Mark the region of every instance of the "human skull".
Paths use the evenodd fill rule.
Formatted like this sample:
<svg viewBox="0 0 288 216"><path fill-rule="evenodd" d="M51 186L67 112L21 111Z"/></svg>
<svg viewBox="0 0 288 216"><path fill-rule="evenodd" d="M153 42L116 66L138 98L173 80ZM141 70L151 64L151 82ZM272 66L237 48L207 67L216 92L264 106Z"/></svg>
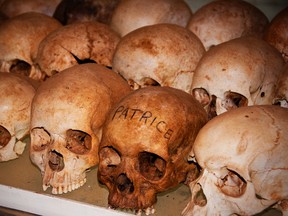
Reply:
<svg viewBox="0 0 288 216"><path fill-rule="evenodd" d="M128 95L116 105L115 105L106 121L103 131L103 136L100 144L99 153L98 180L107 186L109 191L108 204L113 208L132 209L139 213L144 210L146 214L153 213L156 200L157 193L170 189L185 181L187 176L193 179L197 178L198 170L194 164L188 164L187 157L197 133L200 129L207 121L207 115L199 103L189 94L181 90L168 87L151 87L136 90Z"/></svg>
<svg viewBox="0 0 288 216"><path fill-rule="evenodd" d="M9 17L13 17L24 13L31 12L36 12L48 15L48 16L52 16L57 6L60 2L60 0L48 0L50 1L44 0L4 0L2 4L0 4L0 12L4 13L5 15Z"/></svg>
<svg viewBox="0 0 288 216"><path fill-rule="evenodd" d="M0 99L0 162L6 161L18 158L23 152L25 148L26 144L23 140L25 136L29 134L30 120L30 112L32 100L35 94L35 90L31 84L27 81L14 74L1 72L0 75L0 92L1 90Z"/></svg>
<svg viewBox="0 0 288 216"><path fill-rule="evenodd" d="M156 85L173 87L188 92L191 90L192 77L197 64L205 51L203 46L199 39L191 32L185 28L174 24L154 24L156 25L147 26L137 29L123 37L118 44L115 51L112 64L113 70L125 78L134 90L145 86Z"/></svg>
<svg viewBox="0 0 288 216"><path fill-rule="evenodd" d="M283 70L277 83L276 87L276 91L275 96L273 102L273 104L288 108L288 63L286 63L286 64L283 68Z"/></svg>
<svg viewBox="0 0 288 216"><path fill-rule="evenodd" d="M190 19L187 25L187 28L197 35L202 42L206 50L210 49L209 48L232 39L244 36L254 36L259 38L263 37L265 28L269 23L268 19L263 12L249 2L240 0L220 0L216 1L212 1L197 10Z"/></svg>
<svg viewBox="0 0 288 216"><path fill-rule="evenodd" d="M84 0L86 1L80 0L61 0L60 4L57 7L53 16L57 19L64 25L70 24L76 22L91 21L95 21L107 24L110 24L111 18L114 10L120 1L121 0Z"/></svg>
<svg viewBox="0 0 288 216"><path fill-rule="evenodd" d="M182 0L144 0L121 0L115 9L112 15L110 26L123 37L130 32L144 26L152 25L156 24L165 23L176 24L185 28L192 14L192 12L190 8L186 2Z"/></svg>
<svg viewBox="0 0 288 216"><path fill-rule="evenodd" d="M13 73L22 74L36 80L43 80L45 76L41 73L36 70L34 65L39 43L41 42L43 38L51 32L60 27L62 25L55 19L46 15L34 12L30 12L28 13L22 14L6 20L1 24L0 29L0 68L1 72L9 72Z"/></svg>
<svg viewBox="0 0 288 216"><path fill-rule="evenodd" d="M190 182L190 187L192 196L190 201L181 214L185 216L220 215L254 215L273 205L283 212L283 215L287 215L288 211L288 159L287 155L288 147L288 138L287 134L288 126L288 109L271 105L254 105L256 106L243 107L231 111L218 116L208 122L200 131L197 136L190 155L191 159L195 159L202 169L199 178L195 181Z"/></svg>
<svg viewBox="0 0 288 216"><path fill-rule="evenodd" d="M277 81L279 78L284 65L284 61L279 52L273 47L263 40L251 37L241 37L218 45L208 50L203 56L196 68L192 83L192 93L197 100L205 107L210 119L222 113L241 106L262 105L272 105L275 94Z"/></svg>
<svg viewBox="0 0 288 216"><path fill-rule="evenodd" d="M60 73L53 76L41 84L36 93L32 104L31 123L31 138L30 157L32 161L41 171L43 182L43 189L45 190L52 185L52 193L55 194L67 193L83 185L86 181L86 170L90 168L98 163L98 147L102 134L102 125L104 122L107 114L113 104L131 90L126 82L120 76L103 66L91 63L81 65L77 65L67 69Z"/></svg>
<svg viewBox="0 0 288 216"><path fill-rule="evenodd" d="M36 61L39 67L39 69L49 77L56 73L75 65L87 62L94 62L108 67L112 67L112 57L115 49L121 37L107 25L90 21L92 22L87 22L75 23L68 25L62 27L48 35L40 44Z"/></svg>
<svg viewBox="0 0 288 216"><path fill-rule="evenodd" d="M287 7L282 10L272 19L267 28L264 35L264 40L265 40L277 49L282 55L285 61L288 62L288 27L287 29L288 21L288 7Z"/></svg>

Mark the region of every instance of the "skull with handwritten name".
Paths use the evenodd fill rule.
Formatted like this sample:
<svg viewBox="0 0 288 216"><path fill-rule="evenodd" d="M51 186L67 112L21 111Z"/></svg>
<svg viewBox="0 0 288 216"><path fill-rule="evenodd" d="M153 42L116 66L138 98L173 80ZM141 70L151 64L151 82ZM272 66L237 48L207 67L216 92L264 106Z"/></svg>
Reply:
<svg viewBox="0 0 288 216"><path fill-rule="evenodd" d="M67 193L80 187L86 182L86 170L98 164L98 147L102 134L102 126L109 111L113 104L131 90L125 80L112 71L103 66L92 63L89 64L77 65L67 69L43 82L38 89L36 93L32 104L31 123L31 138L30 157L33 163L40 169L43 180L43 189L45 190L51 186L53 194Z"/></svg>
<svg viewBox="0 0 288 216"><path fill-rule="evenodd" d="M207 115L199 103L189 94L180 90L168 87L146 87L132 92L116 105L107 119L103 131L103 135L99 150L99 162L98 177L99 181L106 185L109 190L108 204L113 208L134 209L139 215L143 211L147 214L151 214L155 210L153 206L156 202L157 193L170 189L185 181L187 177L195 179L199 171L194 164L189 164L187 160L187 154L190 150L197 134L200 129L207 121Z"/></svg>

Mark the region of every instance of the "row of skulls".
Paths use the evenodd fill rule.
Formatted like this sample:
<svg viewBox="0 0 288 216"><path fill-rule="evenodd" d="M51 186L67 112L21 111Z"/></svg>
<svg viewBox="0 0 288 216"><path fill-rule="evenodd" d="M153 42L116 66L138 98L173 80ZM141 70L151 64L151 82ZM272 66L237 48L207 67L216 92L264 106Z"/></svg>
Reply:
<svg viewBox="0 0 288 216"><path fill-rule="evenodd" d="M123 32L117 28L123 24L123 19L112 17L111 26L96 22L80 22L64 25L51 17L40 13L25 13L0 23L0 86L2 91L1 100L0 161L15 159L23 152L25 145L23 138L27 133L31 136L30 155L31 161L41 169L44 190L51 186L54 194L67 193L83 185L86 180L85 174L88 169L98 164L98 179L109 188L108 204L113 208L126 208L149 214L153 213L157 193L174 187L183 181L190 186L192 197L182 215L249 215L257 213L271 206L278 207L286 216L287 212L287 120L287 57L287 38L281 39L280 48L272 45L275 38L266 33L266 40L261 39L265 26L269 28L267 18L254 7L239 0L230 5L224 0L206 5L201 10L223 11L225 7L230 7L236 18L241 4L244 8L245 26L249 28L234 36L230 31L210 41L210 33L193 23L197 18L203 21L200 11L192 16L189 25L194 27L184 28L188 21L185 17L175 18L176 22L148 25L152 21L147 18L145 26L132 30L141 21L123 26ZM141 2L133 0L132 6L134 16L141 13L134 8L140 8ZM114 11L128 12L120 6L126 8L130 1L126 0ZM258 14L258 19L248 19L251 14ZM177 8L186 8L183 1ZM24 74L26 78L12 74ZM159 3L155 8L161 8Z"/></svg>

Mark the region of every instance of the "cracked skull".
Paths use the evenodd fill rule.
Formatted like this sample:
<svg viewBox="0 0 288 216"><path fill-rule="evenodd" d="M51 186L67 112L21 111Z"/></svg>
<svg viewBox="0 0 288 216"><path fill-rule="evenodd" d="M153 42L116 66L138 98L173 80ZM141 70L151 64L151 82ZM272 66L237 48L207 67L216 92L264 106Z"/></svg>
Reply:
<svg viewBox="0 0 288 216"><path fill-rule="evenodd" d="M272 105L276 89L276 84L280 76L284 66L284 61L279 52L273 47L263 40L251 37L241 37L218 45L208 50L203 56L196 68L192 83L192 95L205 107L210 119L222 113L241 106L260 105Z"/></svg>
<svg viewBox="0 0 288 216"><path fill-rule="evenodd" d="M31 84L27 81L16 75L9 73L0 73L0 88L1 92L0 97L0 156L0 162L15 159L19 157L23 152L25 148L26 144L23 140L24 137L29 134L30 118L30 112L32 100L35 94L35 90Z"/></svg>
<svg viewBox="0 0 288 216"><path fill-rule="evenodd" d="M25 13L6 20L1 24L0 31L0 68L1 72L7 72L21 74L36 80L43 80L45 77L45 75L35 68L35 61L37 54L39 44L42 40L45 37L51 32L62 26L61 25L60 22L53 18L46 15L34 12L28 12L30 13Z"/></svg>
<svg viewBox="0 0 288 216"><path fill-rule="evenodd" d="M107 114L113 104L131 90L126 82L120 76L103 66L91 62L86 64L73 66L50 78L41 84L36 93L32 104L31 123L31 138L30 157L32 161L41 171L43 182L43 189L45 190L52 185L52 194L59 194L69 192L83 185L86 180L86 170L98 164L98 147L102 134L102 126L105 120Z"/></svg>
<svg viewBox="0 0 288 216"><path fill-rule="evenodd" d="M288 211L288 181L288 159L287 155L288 147L288 138L287 134L288 126L288 110L279 106L269 105L254 105L256 106L243 107L225 113L216 117L208 122L200 131L197 136L190 155L192 160L196 160L202 169L199 178L195 181L190 181L190 187L192 196L190 201L182 213L183 216L222 215L254 215L272 206L282 211L283 215L287 215Z"/></svg>
<svg viewBox="0 0 288 216"><path fill-rule="evenodd" d="M136 90L127 96L114 107L106 121L103 131L103 137L99 149L99 160L98 177L99 181L106 185L109 191L108 204L113 208L132 209L139 213L144 210L146 214L153 213L156 200L157 193L176 187L179 183L184 182L187 176L194 180L198 174L196 166L188 163L187 157L196 136L201 127L207 122L207 115L201 106L191 95L180 90L168 87L148 87L142 89Z"/></svg>
<svg viewBox="0 0 288 216"><path fill-rule="evenodd" d="M106 25L101 23L90 21L92 22L87 22L75 23L68 25L62 27L48 35L40 44L36 61L39 67L39 69L49 77L56 73L57 73L74 65L90 62L94 62L108 67L112 67L112 57L117 44L120 39L119 35Z"/></svg>
<svg viewBox="0 0 288 216"><path fill-rule="evenodd" d="M142 87L159 85L173 87L188 92L191 90L192 77L197 64L205 51L201 41L191 32L183 27L172 24L155 24L157 25L146 26L138 29L128 34L122 38L116 48L113 59L112 67L114 71L118 73L126 79L133 89L137 89Z"/></svg>

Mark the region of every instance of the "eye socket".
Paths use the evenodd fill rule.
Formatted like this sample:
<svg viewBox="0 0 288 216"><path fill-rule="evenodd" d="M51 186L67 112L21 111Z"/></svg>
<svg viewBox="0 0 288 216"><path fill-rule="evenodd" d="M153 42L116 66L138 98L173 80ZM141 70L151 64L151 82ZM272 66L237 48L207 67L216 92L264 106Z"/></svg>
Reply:
<svg viewBox="0 0 288 216"><path fill-rule="evenodd" d="M8 130L4 127L0 125L0 149L6 146L9 142L11 138L11 135Z"/></svg>
<svg viewBox="0 0 288 216"><path fill-rule="evenodd" d="M50 144L51 140L50 134L43 128L33 128L30 135L31 137L31 145L34 151L41 151L47 148L48 145Z"/></svg>
<svg viewBox="0 0 288 216"><path fill-rule="evenodd" d="M224 97L225 95L225 100L224 107L227 109L225 110L230 110L236 108L247 106L248 106L248 99L244 96L238 93L229 91L227 92L225 92Z"/></svg>
<svg viewBox="0 0 288 216"><path fill-rule="evenodd" d="M72 152L76 154L86 154L91 150L92 146L92 139L90 135L82 131L69 129L69 130L66 131L66 148Z"/></svg>
<svg viewBox="0 0 288 216"><path fill-rule="evenodd" d="M225 195L233 197L240 197L245 191L247 186L247 182L237 173L231 170L227 169L227 174L223 177L219 179L218 180L217 185L219 188Z"/></svg>
<svg viewBox="0 0 288 216"><path fill-rule="evenodd" d="M157 155L153 153L146 152L142 152L140 153L139 153L138 157L140 172L145 178L150 180L155 181L159 180L165 175L166 167L166 162L164 159Z"/></svg>
<svg viewBox="0 0 288 216"><path fill-rule="evenodd" d="M103 167L103 171L107 172L108 171L115 168L121 163L121 159L120 155L117 150L110 146L109 146L102 148L99 152L99 169L102 169Z"/></svg>
<svg viewBox="0 0 288 216"><path fill-rule="evenodd" d="M11 66L10 69L10 73L13 73L23 75L28 77L30 75L31 69L31 65L28 63L24 61L20 60L19 61L18 59L13 61Z"/></svg>

